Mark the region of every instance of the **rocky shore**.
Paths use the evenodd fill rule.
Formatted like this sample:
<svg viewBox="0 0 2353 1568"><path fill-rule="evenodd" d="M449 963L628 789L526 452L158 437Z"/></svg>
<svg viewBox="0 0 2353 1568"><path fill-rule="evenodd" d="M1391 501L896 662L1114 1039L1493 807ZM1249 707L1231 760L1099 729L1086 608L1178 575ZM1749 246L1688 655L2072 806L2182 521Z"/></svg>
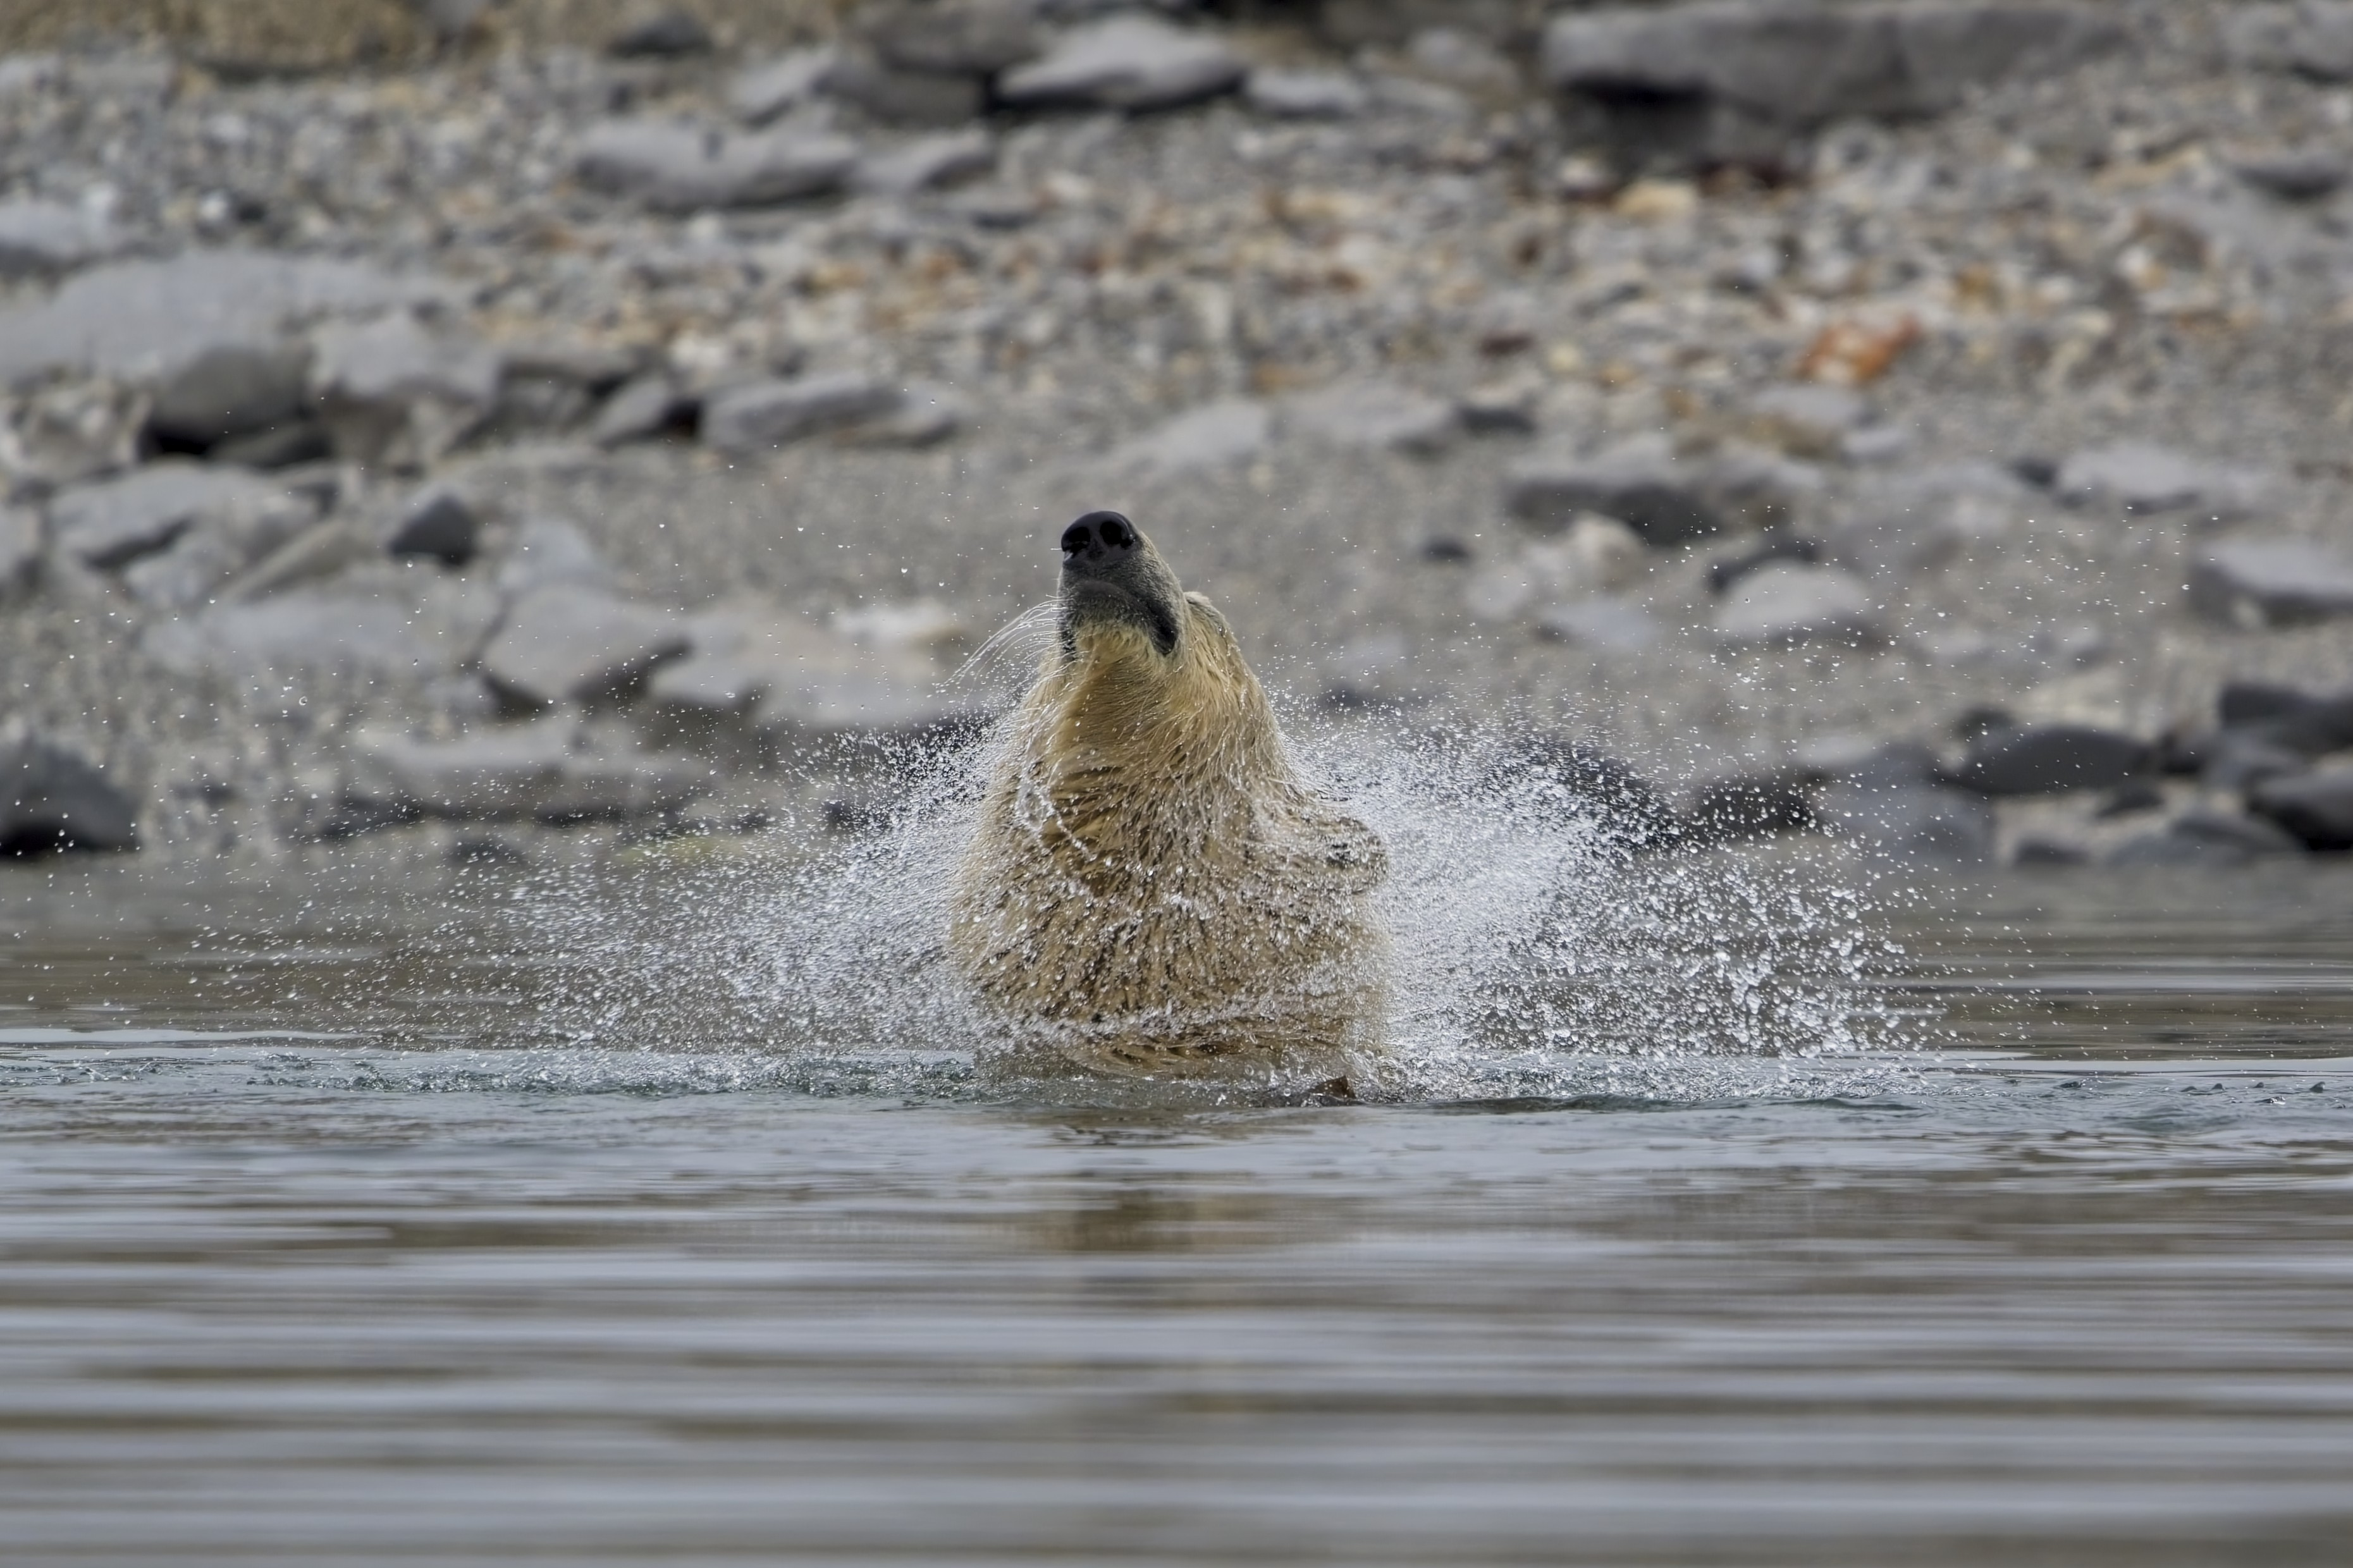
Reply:
<svg viewBox="0 0 2353 1568"><path fill-rule="evenodd" d="M589 840L857 830L881 811L903 748L971 736L1003 700L1007 658L966 658L1051 588L1060 524L1097 505L1127 510L1229 617L1298 731L1508 731L1656 849L1799 831L1957 863L2232 865L2353 845L2353 5L1915 0L1788 6L1725 0L1628 7L1352 0L1231 6L1018 0L659 10L389 0L361 50L357 7L317 6L251 46L149 26L131 5L0 64L0 848L131 850L153 859L326 853L358 835L415 835L455 856L527 858L543 833Z"/></svg>

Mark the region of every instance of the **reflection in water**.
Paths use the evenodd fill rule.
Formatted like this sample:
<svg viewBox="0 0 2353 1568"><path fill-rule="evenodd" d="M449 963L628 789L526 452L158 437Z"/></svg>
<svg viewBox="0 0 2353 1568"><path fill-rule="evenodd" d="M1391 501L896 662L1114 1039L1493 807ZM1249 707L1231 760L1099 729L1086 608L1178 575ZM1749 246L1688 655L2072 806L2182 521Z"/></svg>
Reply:
<svg viewBox="0 0 2353 1568"><path fill-rule="evenodd" d="M112 867L0 879L0 1534L14 1563L1018 1562L2337 1564L2353 1542L2353 1340L2342 1306L2353 1279L2353 902L2327 870L2265 886L2010 880L1926 898L1888 933L1908 955L1865 1005L1899 1017L1920 1047L1767 1057L1467 1051L1471 1094L1375 1106L1079 1107L986 1077L956 1050L782 1049L722 1030L638 1050L543 1006L580 968L496 878L418 872L158 893ZM755 1017L684 996L685 1016Z"/></svg>

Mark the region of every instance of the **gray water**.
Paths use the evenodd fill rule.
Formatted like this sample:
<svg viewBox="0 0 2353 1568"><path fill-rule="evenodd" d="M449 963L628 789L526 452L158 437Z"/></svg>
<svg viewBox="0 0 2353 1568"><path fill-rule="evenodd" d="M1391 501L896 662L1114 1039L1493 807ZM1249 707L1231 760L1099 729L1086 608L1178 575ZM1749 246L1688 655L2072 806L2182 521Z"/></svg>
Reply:
<svg viewBox="0 0 2353 1568"><path fill-rule="evenodd" d="M1181 1102L993 1076L937 1026L921 984L884 963L856 989L872 1026L828 1039L786 1005L811 976L730 984L771 943L839 956L897 883L780 879L787 901L843 894L822 921L786 923L664 858L575 878L349 849L203 880L88 861L0 869L0 1555L10 1564L497 1563L2106 1564L2342 1564L2353 1552L2353 868L1894 884L1808 919L1842 993L1757 1041L1670 1042L1675 986L1610 993L1629 1028L1515 1038L1431 1011L1417 1048L1437 1062L1388 1103ZM1723 872L1717 887L1842 877L1833 867Z"/></svg>

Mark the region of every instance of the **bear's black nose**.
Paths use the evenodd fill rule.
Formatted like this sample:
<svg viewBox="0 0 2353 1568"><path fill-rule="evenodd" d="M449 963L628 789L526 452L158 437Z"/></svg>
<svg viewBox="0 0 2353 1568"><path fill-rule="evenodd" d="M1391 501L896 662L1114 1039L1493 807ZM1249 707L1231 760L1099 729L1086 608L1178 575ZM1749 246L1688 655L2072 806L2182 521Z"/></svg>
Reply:
<svg viewBox="0 0 2353 1568"><path fill-rule="evenodd" d="M1126 518L1115 511L1101 510L1082 515L1064 531L1060 542L1065 565L1109 566L1117 564L1135 552L1140 537Z"/></svg>

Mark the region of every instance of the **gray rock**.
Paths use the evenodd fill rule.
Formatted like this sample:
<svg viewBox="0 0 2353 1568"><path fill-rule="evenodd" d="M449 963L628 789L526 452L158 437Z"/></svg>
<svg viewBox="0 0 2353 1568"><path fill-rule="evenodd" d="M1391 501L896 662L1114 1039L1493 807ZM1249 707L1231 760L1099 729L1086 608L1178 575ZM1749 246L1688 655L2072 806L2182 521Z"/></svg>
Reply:
<svg viewBox="0 0 2353 1568"><path fill-rule="evenodd" d="M1825 542L1834 558L1869 577L1899 579L2000 544L2025 514L2030 494L2013 476L1990 463L1960 463L1905 475L1867 485L1825 532Z"/></svg>
<svg viewBox="0 0 2353 1568"><path fill-rule="evenodd" d="M1539 633L1560 641L1609 653L1635 653L1655 645L1664 634L1654 616L1639 606L1615 597L1599 596L1549 605L1538 612L1535 623Z"/></svg>
<svg viewBox="0 0 2353 1568"><path fill-rule="evenodd" d="M296 584L323 578L377 555L377 542L353 517L338 516L315 523L274 551L221 588L218 597L225 602L250 600L279 592Z"/></svg>
<svg viewBox="0 0 2353 1568"><path fill-rule="evenodd" d="M1038 57L1044 43L1029 0L934 0L921 5L899 2L871 9L858 22L859 32L881 60L901 70L946 76L987 77Z"/></svg>
<svg viewBox="0 0 2353 1568"><path fill-rule="evenodd" d="M1375 382L1343 382L1292 399L1285 408L1285 422L1292 430L1309 437L1342 447L1394 450L1433 457L1452 444L1461 430L1454 408L1447 402L1397 384Z"/></svg>
<svg viewBox="0 0 2353 1568"><path fill-rule="evenodd" d="M637 200L654 211L673 213L771 205L839 190L858 163L858 147L843 137L784 130L739 135L669 121L629 120L607 121L585 132L576 147L575 166L583 182L595 188Z"/></svg>
<svg viewBox="0 0 2353 1568"><path fill-rule="evenodd" d="M532 590L515 604L480 658L481 673L506 700L531 708L563 702L606 702L626 697L658 662L686 652L690 643L683 626L674 615L630 603L603 589L585 584L559 583Z"/></svg>
<svg viewBox="0 0 2353 1568"><path fill-rule="evenodd" d="M416 317L403 310L364 323L334 323L316 334L312 387L339 456L367 466L414 467L430 463L445 454L489 414L497 397L500 369L496 353L480 342L428 331Z"/></svg>
<svg viewBox="0 0 2353 1568"><path fill-rule="evenodd" d="M1846 437L1869 419L1869 405L1861 395L1850 388L1810 383L1793 383L1771 387L1750 402L1751 412L1770 437L1796 452L1814 458L1841 454Z"/></svg>
<svg viewBox="0 0 2353 1568"><path fill-rule="evenodd" d="M2230 539L2199 547L2192 561L2189 590L2191 607L2210 619L2252 630L2353 614L2353 558L2303 539Z"/></svg>
<svg viewBox="0 0 2353 1568"><path fill-rule="evenodd" d="M1512 515L1541 530L1565 527L1580 512L1594 512L1623 521L1654 547L1670 547L1735 526L1770 526L1786 521L1820 486L1819 478L1806 468L1754 455L1729 454L1706 460L1678 459L1654 443L1635 443L1588 459L1535 455L1507 468L1505 503Z"/></svg>
<svg viewBox="0 0 2353 1568"><path fill-rule="evenodd" d="M1480 384L1462 395L1456 402L1456 417L1463 428L1472 434L1486 436L1535 434L1538 425L1537 413L1545 389L1544 382L1535 377L1515 377Z"/></svg>
<svg viewBox="0 0 2353 1568"><path fill-rule="evenodd" d="M156 387L148 417L148 430L164 443L205 450L232 438L300 420L310 401L308 353L298 344L224 343L204 350L174 369Z"/></svg>
<svg viewBox="0 0 2353 1568"><path fill-rule="evenodd" d="M744 721L771 745L787 749L821 738L859 733L915 734L973 721L967 704L943 693L929 660L913 650L868 647L838 632L751 606L732 606L691 616L693 654L657 670L648 690L654 706L674 718Z"/></svg>
<svg viewBox="0 0 2353 1568"><path fill-rule="evenodd" d="M1004 73L997 81L997 95L1007 103L1025 107L1064 105L1138 110L1174 107L1223 92L1241 83L1247 66L1221 39L1208 33L1184 30L1144 16L1117 16L1075 28L1056 40L1040 58Z"/></svg>
<svg viewBox="0 0 2353 1568"><path fill-rule="evenodd" d="M2211 462L2150 443L2126 442L2080 452L2069 458L2059 470L2054 488L2062 499L2077 505L2105 504L2140 513L2194 509L2216 519L2246 515L2267 506L2278 487L2274 477L2262 470Z"/></svg>
<svg viewBox="0 0 2353 1568"><path fill-rule="evenodd" d="M243 679L294 670L322 671L420 686L448 671L450 660L446 651L413 626L411 612L404 605L370 596L289 595L248 604L219 604L193 616L151 625L140 638L142 650L166 668L182 676L215 675Z"/></svg>
<svg viewBox="0 0 2353 1568"><path fill-rule="evenodd" d="M1546 28L1542 73L1551 87L1591 101L1615 119L1619 139L1692 158L1772 158L1789 134L1845 117L1906 118L1941 113L1957 106L1973 85L2067 67L2114 48L2125 37L2119 24L2094 8L2002 0L1931 0L1920 5L1754 5L1742 0L1715 0L1668 8L1618 6L1556 16Z"/></svg>
<svg viewBox="0 0 2353 1568"><path fill-rule="evenodd" d="M1755 571L1732 589L1712 620L1715 637L1726 647L1787 647L1811 642L1866 645L1885 642L1884 627L1869 587L1859 579L1841 569L1776 562Z"/></svg>
<svg viewBox="0 0 2353 1568"><path fill-rule="evenodd" d="M118 247L109 226L79 207L37 200L0 201L0 279L54 275L88 264Z"/></svg>
<svg viewBox="0 0 2353 1568"><path fill-rule="evenodd" d="M1418 33L1430 27L1445 26L1461 29L1491 40L1508 40L1524 28L1530 10L1518 0L1322 0L1314 16L1318 32L1330 42L1348 48L1369 45L1389 46L1408 42Z"/></svg>
<svg viewBox="0 0 2353 1568"><path fill-rule="evenodd" d="M846 445L917 448L934 445L955 436L970 424L975 415L970 401L952 388L932 382L916 382L898 390L892 407L881 415L841 427L839 437Z"/></svg>
<svg viewBox="0 0 2353 1568"><path fill-rule="evenodd" d="M170 259L107 263L77 274L48 300L0 313L0 383L16 384L58 370L90 371L132 380L163 378L206 350L228 344L274 349L285 325L311 318L448 300L451 291L437 280L398 278L367 263L257 251L193 251Z"/></svg>
<svg viewBox="0 0 2353 1568"><path fill-rule="evenodd" d="M283 494L279 489L243 471L208 468L180 460L164 460L117 479L61 492L48 503L48 521L57 549L79 563L104 570L121 567L140 556L166 547L206 511L239 504L263 504Z"/></svg>
<svg viewBox="0 0 2353 1568"><path fill-rule="evenodd" d="M1776 563L1820 564L1823 552L1820 541L1776 530L1758 540L1753 547L1710 562L1706 581L1711 593L1722 595L1756 572Z"/></svg>
<svg viewBox="0 0 2353 1568"><path fill-rule="evenodd" d="M584 531L569 519L542 513L526 518L519 527L509 557L497 574L498 590L511 597L520 597L543 587L563 583L605 587L611 582L611 572Z"/></svg>
<svg viewBox="0 0 2353 1568"><path fill-rule="evenodd" d="M482 524L479 510L463 492L449 484L433 484L412 495L384 536L384 549L393 556L421 555L434 558L452 566L462 565L475 554Z"/></svg>
<svg viewBox="0 0 2353 1568"><path fill-rule="evenodd" d="M2295 775L2308 771L2309 763L2305 752L2256 733L2225 731L2207 747L2199 772L2200 782L2211 789L2245 791L2270 779Z"/></svg>
<svg viewBox="0 0 2353 1568"><path fill-rule="evenodd" d="M121 574L126 589L141 603L158 608L185 608L211 598L221 587L294 538L316 521L314 510L303 500L280 491L207 505L167 548L133 561Z"/></svg>
<svg viewBox="0 0 2353 1568"><path fill-rule="evenodd" d="M1522 87L1518 70L1493 44L1474 34L1452 26L1435 26L1419 28L1409 38L1405 58L1418 73L1466 92L1493 97L1513 95Z"/></svg>
<svg viewBox="0 0 2353 1568"><path fill-rule="evenodd" d="M1271 432L1271 419L1264 404L1245 400L1228 400L1203 405L1176 417L1118 447L1111 457L1112 466L1163 478L1241 463L1264 451Z"/></svg>
<svg viewBox="0 0 2353 1568"><path fill-rule="evenodd" d="M740 120L754 125L763 125L817 96L839 57L829 46L797 49L744 70L733 79L728 89L729 108Z"/></svg>
<svg viewBox="0 0 2353 1568"><path fill-rule="evenodd" d="M825 89L828 94L881 121L912 125L955 125L975 119L986 108L986 87L979 76L908 71L889 65L868 50L843 50L826 75Z"/></svg>
<svg viewBox="0 0 2353 1568"><path fill-rule="evenodd" d="M2353 690L2326 695L2266 683L2226 682L2218 698L2218 718L2226 734L2253 735L2306 755L2318 755L2353 746Z"/></svg>
<svg viewBox="0 0 2353 1568"><path fill-rule="evenodd" d="M40 515L31 508L0 505L0 602L28 589L37 578L43 552L43 531Z"/></svg>
<svg viewBox="0 0 2353 1568"><path fill-rule="evenodd" d="M880 418L895 411L901 397L896 387L858 371L842 371L785 380L756 381L713 393L703 401L700 436L705 445L728 455L747 455L772 449L812 434Z"/></svg>
<svg viewBox="0 0 2353 1568"><path fill-rule="evenodd" d="M501 342L495 346L501 381L522 379L561 383L592 392L604 392L623 384L644 368L648 358L641 349L583 338L549 335Z"/></svg>
<svg viewBox="0 0 2353 1568"><path fill-rule="evenodd" d="M2310 849L2332 851L2353 849L2353 765L2343 765L2297 775L2266 780L2249 790L2250 811L2274 823Z"/></svg>
<svg viewBox="0 0 2353 1568"><path fill-rule="evenodd" d="M1789 832L1803 832L1819 826L1815 803L1802 777L1786 771L1736 774L1706 781L1694 787L1682 812L1684 842L1694 847L1738 841Z"/></svg>
<svg viewBox="0 0 2353 1568"><path fill-rule="evenodd" d="M1978 863L1991 859L1995 847L1996 824L1993 809L1983 797L1960 791L1917 784L1880 784L1849 780L1829 784L1817 805L1818 820L1831 832L1890 855L1952 862Z"/></svg>
<svg viewBox="0 0 2353 1568"><path fill-rule="evenodd" d="M675 809L707 791L711 783L708 765L690 757L583 745L573 725L559 719L509 729L489 731L446 742L425 742L399 733L364 731L354 737L347 766L343 795L352 804L406 813L470 819L533 818L549 822L624 817Z"/></svg>
<svg viewBox="0 0 2353 1568"><path fill-rule="evenodd" d="M1360 80L1348 73L1326 70L1261 68L1251 69L1244 86L1245 102L1259 113L1283 119L1344 119L1364 114L1371 106L1371 95Z"/></svg>
<svg viewBox="0 0 2353 1568"><path fill-rule="evenodd" d="M0 856L19 856L61 850L121 851L137 848L137 803L100 767L69 747L37 736L0 731Z"/></svg>
<svg viewBox="0 0 2353 1568"><path fill-rule="evenodd" d="M850 182L858 189L871 193L900 195L955 184L987 173L996 166L997 153L995 138L983 128L970 129L923 137L896 148L862 157Z"/></svg>
<svg viewBox="0 0 2353 1568"><path fill-rule="evenodd" d="M2248 858L2298 853L2305 846L2276 825L2263 819L2195 808L2176 818L2166 830L2170 838L2193 845L2223 847Z"/></svg>
<svg viewBox="0 0 2353 1568"><path fill-rule="evenodd" d="M226 440L208 450L207 459L216 464L233 465L260 470L275 470L314 464L333 456L333 433L324 421L307 416Z"/></svg>
<svg viewBox="0 0 2353 1568"><path fill-rule="evenodd" d="M691 12L673 7L652 15L624 28L607 45L608 52L619 58L678 58L710 53L715 44L707 27Z"/></svg>
<svg viewBox="0 0 2353 1568"><path fill-rule="evenodd" d="M2233 173L2247 184L2289 202L2314 202L2326 199L2346 184L2353 171L2344 159L2321 152L2306 151L2244 160L2232 165Z"/></svg>
<svg viewBox="0 0 2353 1568"><path fill-rule="evenodd" d="M1972 742L1952 782L1988 795L2007 796L2110 787L2155 771L2155 748L2135 737L2076 724L2014 728L2000 727L1983 732Z"/></svg>
<svg viewBox="0 0 2353 1568"><path fill-rule="evenodd" d="M666 372L650 372L628 382L612 393L598 409L590 428L590 437L597 446L608 447L654 437L689 424L700 411L700 400L681 388Z"/></svg>
<svg viewBox="0 0 2353 1568"><path fill-rule="evenodd" d="M2221 18L2226 52L2241 66L2295 72L2326 82L2353 81L2353 5L2342 0L2302 0L2297 4L2256 5L2235 8Z"/></svg>

